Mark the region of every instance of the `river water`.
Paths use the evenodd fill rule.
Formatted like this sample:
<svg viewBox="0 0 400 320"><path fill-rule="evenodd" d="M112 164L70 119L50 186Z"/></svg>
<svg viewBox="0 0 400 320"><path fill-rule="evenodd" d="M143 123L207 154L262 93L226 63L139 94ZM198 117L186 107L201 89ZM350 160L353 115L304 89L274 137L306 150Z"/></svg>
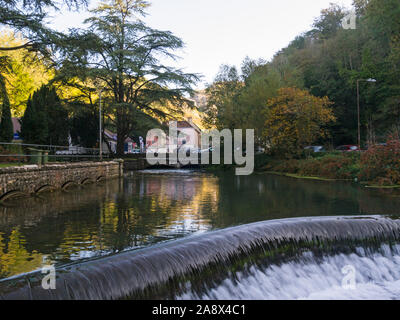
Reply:
<svg viewBox="0 0 400 320"><path fill-rule="evenodd" d="M258 173L248 177L239 177L229 173L213 173L185 170L148 170L126 174L125 178L49 194L44 194L40 197L9 202L0 207L0 279L6 279L39 269L44 265L54 264L60 268L68 264L105 256L117 256L133 250L156 247L165 242L172 243L179 239L190 239L192 235L206 237L210 231L265 221L272 221L289 218L336 216L346 217L379 215L396 220L400 212L400 193L395 190L378 190L362 188L357 185L349 183L302 180ZM351 299L366 298L400 299L400 258L398 244L383 242L375 245L373 252L359 244L348 252L336 251L326 255L305 250L298 250L301 254L292 259L257 263L247 263L238 271L221 276L218 281L201 285L201 289L193 290L188 282L175 293L168 292L168 298L181 299L268 299L347 298ZM342 267L352 265L357 271L358 290L344 290L341 285L343 278Z"/></svg>

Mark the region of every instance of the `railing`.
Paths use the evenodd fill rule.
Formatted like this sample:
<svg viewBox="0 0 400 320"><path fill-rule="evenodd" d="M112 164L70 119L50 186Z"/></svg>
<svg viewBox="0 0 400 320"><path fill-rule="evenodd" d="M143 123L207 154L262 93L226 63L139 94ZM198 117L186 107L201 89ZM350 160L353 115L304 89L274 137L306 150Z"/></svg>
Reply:
<svg viewBox="0 0 400 320"><path fill-rule="evenodd" d="M102 157L100 157L100 149L96 148L88 148L76 146L67 146L49 145L35 144L17 143L13 142L9 143L5 142L0 142L0 163L18 163L20 164L29 162L32 163L41 163L53 162L65 162L88 161L97 161L110 158L110 153L103 152ZM42 157L40 162L38 157Z"/></svg>

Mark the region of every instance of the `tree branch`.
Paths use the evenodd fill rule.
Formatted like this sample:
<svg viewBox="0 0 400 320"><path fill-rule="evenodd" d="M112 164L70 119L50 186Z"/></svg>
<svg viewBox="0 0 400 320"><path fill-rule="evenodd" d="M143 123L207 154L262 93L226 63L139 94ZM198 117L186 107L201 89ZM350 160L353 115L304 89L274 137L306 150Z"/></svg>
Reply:
<svg viewBox="0 0 400 320"><path fill-rule="evenodd" d="M35 46L35 45L32 41L28 42L22 45L11 47L0 47L0 51L11 51L27 48L31 48Z"/></svg>

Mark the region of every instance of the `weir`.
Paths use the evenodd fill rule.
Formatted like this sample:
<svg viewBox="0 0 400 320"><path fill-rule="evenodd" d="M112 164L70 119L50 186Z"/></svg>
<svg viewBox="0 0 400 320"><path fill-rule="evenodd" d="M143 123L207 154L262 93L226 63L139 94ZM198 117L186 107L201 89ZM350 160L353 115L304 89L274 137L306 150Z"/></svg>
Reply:
<svg viewBox="0 0 400 320"><path fill-rule="evenodd" d="M186 238L139 250L125 252L103 258L61 267L57 269L56 290L44 290L40 284L44 276L39 271L0 281L0 298L5 299L68 299L72 300L101 299L140 299L146 297L166 297L163 291L168 283L168 288L177 288L184 283L203 274L213 275L215 270L225 272L233 266L251 262L252 258L258 256L269 257L280 256L290 260L290 255L307 251L330 252L347 252L350 248L375 246L379 247L383 243L394 244L400 239L400 220L376 216L351 217L301 218L266 221L211 232Z"/></svg>

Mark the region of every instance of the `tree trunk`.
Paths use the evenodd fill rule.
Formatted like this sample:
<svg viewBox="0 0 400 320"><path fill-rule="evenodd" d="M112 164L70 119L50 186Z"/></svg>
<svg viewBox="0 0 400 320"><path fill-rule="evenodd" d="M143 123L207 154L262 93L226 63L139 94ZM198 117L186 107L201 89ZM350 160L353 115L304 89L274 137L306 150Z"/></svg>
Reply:
<svg viewBox="0 0 400 320"><path fill-rule="evenodd" d="M124 143L126 138L126 134L124 128L124 121L123 116L120 111L117 111L117 123L116 121L117 127L117 155L118 157L122 157L124 154Z"/></svg>
<svg viewBox="0 0 400 320"><path fill-rule="evenodd" d="M122 137L121 139L120 136L118 136L117 139L117 155L118 157L122 157L124 154L124 140L126 140Z"/></svg>

